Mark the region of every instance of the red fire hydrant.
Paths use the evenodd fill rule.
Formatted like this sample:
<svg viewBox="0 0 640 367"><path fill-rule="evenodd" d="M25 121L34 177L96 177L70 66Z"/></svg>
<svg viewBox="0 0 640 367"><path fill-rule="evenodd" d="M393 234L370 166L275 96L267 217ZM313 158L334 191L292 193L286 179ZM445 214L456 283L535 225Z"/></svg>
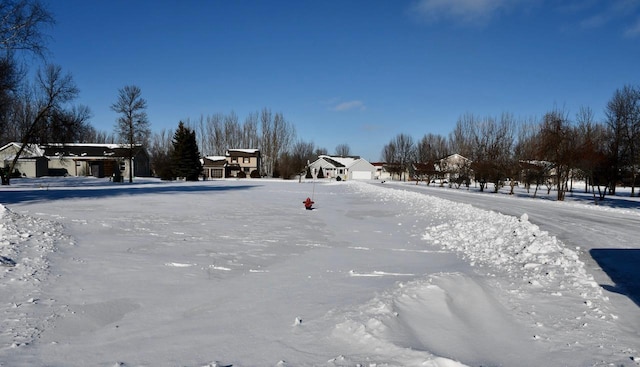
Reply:
<svg viewBox="0 0 640 367"><path fill-rule="evenodd" d="M307 210L312 210L312 206L314 203L308 196L305 201L302 202Z"/></svg>

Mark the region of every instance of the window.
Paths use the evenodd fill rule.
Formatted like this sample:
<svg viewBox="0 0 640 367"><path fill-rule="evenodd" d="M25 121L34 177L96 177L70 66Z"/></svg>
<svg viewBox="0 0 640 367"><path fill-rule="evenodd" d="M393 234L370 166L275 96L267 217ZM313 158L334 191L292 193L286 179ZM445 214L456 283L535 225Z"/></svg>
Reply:
<svg viewBox="0 0 640 367"><path fill-rule="evenodd" d="M250 157L243 157L243 163L250 163Z"/></svg>
<svg viewBox="0 0 640 367"><path fill-rule="evenodd" d="M246 174L250 174L250 168L248 167L244 167L243 170Z"/></svg>
<svg viewBox="0 0 640 367"><path fill-rule="evenodd" d="M233 163L237 163L238 161L238 157L231 157L231 162Z"/></svg>

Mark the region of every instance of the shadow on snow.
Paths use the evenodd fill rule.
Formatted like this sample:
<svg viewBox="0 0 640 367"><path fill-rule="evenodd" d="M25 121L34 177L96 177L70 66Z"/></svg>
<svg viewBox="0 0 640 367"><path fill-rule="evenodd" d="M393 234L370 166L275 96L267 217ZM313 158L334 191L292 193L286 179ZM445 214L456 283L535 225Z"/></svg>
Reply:
<svg viewBox="0 0 640 367"><path fill-rule="evenodd" d="M601 285L604 289L624 295L628 297L640 307L640 249L592 249L590 252L591 256L608 275L614 283L614 285Z"/></svg>
<svg viewBox="0 0 640 367"><path fill-rule="evenodd" d="M140 185L130 186L120 184L111 186L102 186L90 188L56 187L37 189L12 189L4 191L0 191L0 204L6 205L30 202L47 201L51 201L67 199L102 198L129 195L162 194L179 193L196 193L219 192L235 190L247 190L256 187L256 185L243 185L225 186L203 185L182 185L178 184L156 185Z"/></svg>

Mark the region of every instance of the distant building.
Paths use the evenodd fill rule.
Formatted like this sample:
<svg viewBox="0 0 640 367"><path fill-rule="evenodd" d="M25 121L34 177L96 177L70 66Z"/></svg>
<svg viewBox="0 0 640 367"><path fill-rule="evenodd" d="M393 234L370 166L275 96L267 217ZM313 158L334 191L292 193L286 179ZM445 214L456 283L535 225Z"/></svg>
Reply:
<svg viewBox="0 0 640 367"><path fill-rule="evenodd" d="M30 144L24 148L14 168L21 176L28 177L39 177L49 175L48 160L44 155L44 151L38 146L34 144ZM0 147L0 160L3 168L8 168L9 167L22 146L21 143L12 142Z"/></svg>
<svg viewBox="0 0 640 367"><path fill-rule="evenodd" d="M317 160L310 164L311 173L316 178L320 168L322 169L325 178L332 178L344 180L348 179L361 180L369 180L374 179L376 171L376 167L364 159L357 156L351 156L347 157L337 156L320 155Z"/></svg>
<svg viewBox="0 0 640 367"><path fill-rule="evenodd" d="M30 145L24 149L15 168L25 177L58 176L68 175L73 176L92 176L97 177L128 176L130 169L133 169L133 176L146 177L151 175L149 154L142 145L135 145L132 150L132 159L133 167L129 166L129 149L126 145L114 144L63 143L53 144ZM0 148L0 157L5 167L8 167L22 144L13 142Z"/></svg>
<svg viewBox="0 0 640 367"><path fill-rule="evenodd" d="M207 156L202 159L203 173L203 177L206 179L213 179L226 178L227 156Z"/></svg>
<svg viewBox="0 0 640 367"><path fill-rule="evenodd" d="M374 166L376 170L374 176L375 179L380 180L392 180L393 178L393 173L387 169L388 167L386 163L384 162L372 162L373 167Z"/></svg>
<svg viewBox="0 0 640 367"><path fill-rule="evenodd" d="M259 176L261 163L261 157L260 150L256 149L228 149L225 155L227 163L225 173L225 177L250 177L252 173Z"/></svg>

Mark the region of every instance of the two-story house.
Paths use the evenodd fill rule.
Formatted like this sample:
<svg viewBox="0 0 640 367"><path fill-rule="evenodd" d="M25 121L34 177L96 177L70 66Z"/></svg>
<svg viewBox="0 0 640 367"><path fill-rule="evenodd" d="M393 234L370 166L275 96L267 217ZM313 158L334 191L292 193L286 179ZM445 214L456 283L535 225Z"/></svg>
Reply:
<svg viewBox="0 0 640 367"><path fill-rule="evenodd" d="M227 161L226 170L226 177L260 177L260 173L261 157L259 149L228 149L225 155Z"/></svg>

